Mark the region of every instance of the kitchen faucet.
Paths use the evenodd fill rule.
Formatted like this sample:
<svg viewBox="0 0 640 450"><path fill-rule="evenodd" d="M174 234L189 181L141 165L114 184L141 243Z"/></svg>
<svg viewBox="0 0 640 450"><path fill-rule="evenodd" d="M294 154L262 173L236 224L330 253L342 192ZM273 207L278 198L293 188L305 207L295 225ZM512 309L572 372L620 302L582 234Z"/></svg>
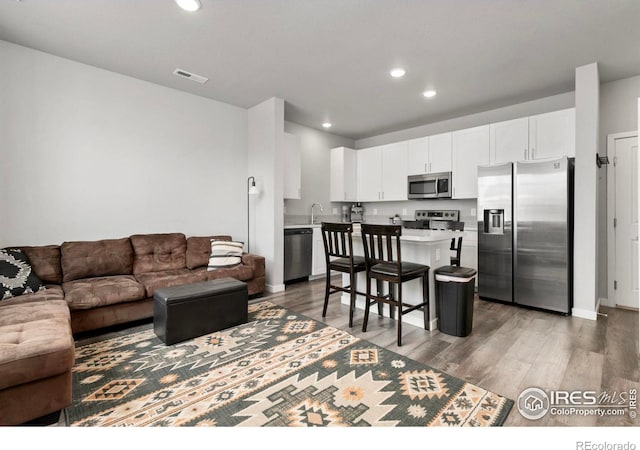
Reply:
<svg viewBox="0 0 640 450"><path fill-rule="evenodd" d="M322 204L318 203L313 203L311 207L311 224L314 224L315 222L314 209L315 206L319 206L320 208L320 212L323 212L323 208Z"/></svg>

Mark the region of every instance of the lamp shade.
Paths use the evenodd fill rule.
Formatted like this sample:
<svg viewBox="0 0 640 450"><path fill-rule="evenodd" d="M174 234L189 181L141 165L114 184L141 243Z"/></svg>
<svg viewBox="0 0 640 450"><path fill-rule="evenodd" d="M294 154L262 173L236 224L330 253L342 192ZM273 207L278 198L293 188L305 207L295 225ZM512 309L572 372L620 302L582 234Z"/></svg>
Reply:
<svg viewBox="0 0 640 450"><path fill-rule="evenodd" d="M260 191L259 190L255 184L252 184L249 188L248 192L250 196L251 195L255 195L259 194Z"/></svg>

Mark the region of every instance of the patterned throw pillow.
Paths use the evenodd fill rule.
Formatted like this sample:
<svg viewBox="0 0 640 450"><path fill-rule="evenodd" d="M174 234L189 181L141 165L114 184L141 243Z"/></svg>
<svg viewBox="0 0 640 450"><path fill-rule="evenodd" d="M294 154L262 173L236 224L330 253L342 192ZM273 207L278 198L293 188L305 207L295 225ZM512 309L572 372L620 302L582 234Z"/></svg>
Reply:
<svg viewBox="0 0 640 450"><path fill-rule="evenodd" d="M241 264L241 260L244 244L240 242L215 240L211 240L211 252L208 267L208 271L224 268L234 267Z"/></svg>
<svg viewBox="0 0 640 450"><path fill-rule="evenodd" d="M0 252L0 300L25 294L33 293L45 289L45 286L32 270L30 262L28 258L22 251L15 249L2 249Z"/></svg>

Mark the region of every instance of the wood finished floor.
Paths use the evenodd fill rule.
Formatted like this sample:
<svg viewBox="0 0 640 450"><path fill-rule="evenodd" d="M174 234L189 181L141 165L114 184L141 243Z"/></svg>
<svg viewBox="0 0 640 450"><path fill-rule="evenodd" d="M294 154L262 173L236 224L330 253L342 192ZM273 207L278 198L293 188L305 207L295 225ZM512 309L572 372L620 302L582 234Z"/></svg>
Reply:
<svg viewBox="0 0 640 450"><path fill-rule="evenodd" d="M605 391L610 394L640 388L638 349L638 312L602 307L597 321L576 318L475 299L474 306L473 331L470 336L462 338L403 324L403 346L397 347L395 321L371 314L367 333L361 331L363 312L356 309L353 328L348 328L348 308L340 303L339 294L332 295L326 318L321 317L324 295L324 279L289 285L285 292L266 296L259 300L266 299L334 327L345 330L356 336L446 372L451 375L508 397L515 401L521 392L528 387L539 387L546 390L556 389ZM548 416L536 421L527 420L514 407L504 426L640 426L640 419L631 419L629 415L612 417Z"/></svg>

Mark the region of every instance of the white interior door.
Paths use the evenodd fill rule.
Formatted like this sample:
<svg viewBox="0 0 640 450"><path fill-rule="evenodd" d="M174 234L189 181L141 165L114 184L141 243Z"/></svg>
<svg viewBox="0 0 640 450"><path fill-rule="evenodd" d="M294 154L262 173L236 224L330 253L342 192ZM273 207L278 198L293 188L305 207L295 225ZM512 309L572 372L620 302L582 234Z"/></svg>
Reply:
<svg viewBox="0 0 640 450"><path fill-rule="evenodd" d="M624 307L637 308L639 304L638 295L639 291L638 268L638 168L637 160L638 156L637 137L629 137L621 139L616 139L614 149L615 197L615 217L616 221L615 232L615 305Z"/></svg>

